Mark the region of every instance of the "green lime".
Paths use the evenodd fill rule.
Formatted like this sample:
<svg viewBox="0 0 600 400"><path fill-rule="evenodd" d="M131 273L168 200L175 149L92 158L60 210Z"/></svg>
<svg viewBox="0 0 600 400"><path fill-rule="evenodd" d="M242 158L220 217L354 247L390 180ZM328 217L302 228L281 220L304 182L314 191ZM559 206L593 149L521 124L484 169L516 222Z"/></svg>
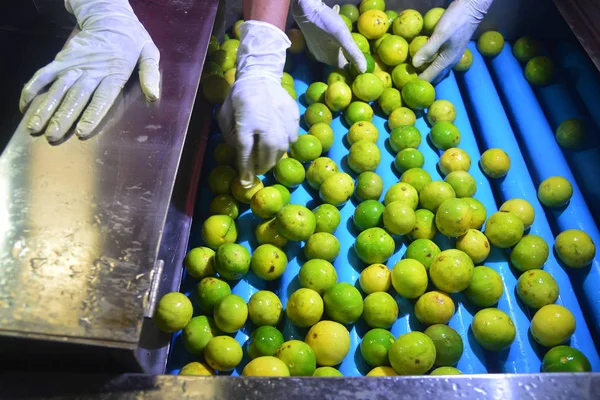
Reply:
<svg viewBox="0 0 600 400"><path fill-rule="evenodd" d="M455 192L451 185L442 181L434 181L424 185L424 186L420 193L420 206L433 212L437 212L438 209L443 202L449 199L455 199Z"/></svg>
<svg viewBox="0 0 600 400"><path fill-rule="evenodd" d="M469 173L465 171L452 171L445 177L444 181L452 186L455 192L456 196L460 198L467 197L472 197L476 193L477 187L477 183L473 177Z"/></svg>
<svg viewBox="0 0 600 400"><path fill-rule="evenodd" d="M292 76L289 73L285 72L284 72L281 79L281 84L284 86L293 86L294 84L294 80Z"/></svg>
<svg viewBox="0 0 600 400"><path fill-rule="evenodd" d="M231 166L227 165L218 165L209 173L208 178L208 182L209 188L213 194L217 195L222 194L229 194L231 186L233 182L237 178L238 174Z"/></svg>
<svg viewBox="0 0 600 400"><path fill-rule="evenodd" d="M317 123L310 127L308 134L313 136L317 138L320 142L322 147L322 152L325 153L329 151L333 145L334 141L334 135L333 131L329 125L324 123Z"/></svg>
<svg viewBox="0 0 600 400"><path fill-rule="evenodd" d="M329 108L332 112L338 112L343 110L351 103L352 97L352 89L346 83L342 82L333 82L328 88L325 94L325 103Z"/></svg>
<svg viewBox="0 0 600 400"><path fill-rule="evenodd" d="M340 17L343 21L349 31L351 31L353 27L353 24L351 20L345 16L344 15L340 15Z"/></svg>
<svg viewBox="0 0 600 400"><path fill-rule="evenodd" d="M585 142L586 132L584 123L581 120L574 118L563 121L556 130L555 137L557 142L562 148L569 149L581 149Z"/></svg>
<svg viewBox="0 0 600 400"><path fill-rule="evenodd" d="M362 140L353 144L350 149L347 159L348 165L352 170L358 174L368 171L374 171L379 165L381 158L381 154L377 144L367 140Z"/></svg>
<svg viewBox="0 0 600 400"><path fill-rule="evenodd" d="M214 267L214 259L215 253L212 249L205 247L197 247L189 251L184 261L187 273L196 279L202 279L208 276L212 276L216 274Z"/></svg>
<svg viewBox="0 0 600 400"><path fill-rule="evenodd" d="M389 294L385 292L376 292L368 295L364 301L364 309L363 316L367 325L372 328L382 328L389 329L398 318L399 309L395 299Z"/></svg>
<svg viewBox="0 0 600 400"><path fill-rule="evenodd" d="M248 302L249 318L255 326L269 325L273 326L277 325L280 321L283 313L282 309L283 309L281 302L275 293L266 290L262 290L253 294Z"/></svg>
<svg viewBox="0 0 600 400"><path fill-rule="evenodd" d="M430 279L437 288L447 293L457 293L464 290L470 285L473 275L474 266L470 257L462 251L454 249L449 249L442 252L436 256L430 266L429 271Z"/></svg>
<svg viewBox="0 0 600 400"><path fill-rule="evenodd" d="M243 350L239 343L233 338L229 336L217 336L209 341L205 349L204 355L207 362L212 368L218 371L229 371L234 369L242 361L243 355Z"/></svg>
<svg viewBox="0 0 600 400"><path fill-rule="evenodd" d="M280 234L277 227L276 218L271 219L258 224L255 230L255 235L259 244L271 244L277 247L282 248L287 244L288 240Z"/></svg>
<svg viewBox="0 0 600 400"><path fill-rule="evenodd" d="M592 369L589 361L585 355L580 351L569 346L561 345L562 346L557 346L549 350L544 356L542 366L542 372L591 372Z"/></svg>
<svg viewBox="0 0 600 400"><path fill-rule="evenodd" d="M366 53L370 53L370 45L368 41L362 34L354 32L351 33L351 34L354 41L357 46L361 52Z"/></svg>
<svg viewBox="0 0 600 400"><path fill-rule="evenodd" d="M283 343L278 349L275 354L275 357L283 361L288 368L291 376L312 376L316 368L316 357L314 352L310 346L303 341L295 340L290 340Z"/></svg>
<svg viewBox="0 0 600 400"><path fill-rule="evenodd" d="M389 366L388 354L390 346L394 343L396 339L392 333L387 330L379 328L375 328L368 331L364 336L359 347L364 360L369 365L373 367L385 366Z"/></svg>
<svg viewBox="0 0 600 400"><path fill-rule="evenodd" d="M427 11L423 17L423 33L427 35L431 35L434 31L437 24L445 11L445 9L440 7L431 8L431 9Z"/></svg>
<svg viewBox="0 0 600 400"><path fill-rule="evenodd" d="M349 105L344 112L344 117L347 124L351 126L355 123L361 121L366 121L370 122L374 116L373 110L369 104L361 101L353 101Z"/></svg>
<svg viewBox="0 0 600 400"><path fill-rule="evenodd" d="M500 351L509 347L514 341L516 334L516 330L513 322L509 316L504 312L496 308L485 308L476 313L471 324L472 331L476 340L483 349L490 351Z"/></svg>
<svg viewBox="0 0 600 400"><path fill-rule="evenodd" d="M357 178L356 186L355 191L356 198L360 201L371 200L378 200L381 196L383 189L383 181L379 175L371 171L367 171L360 174Z"/></svg>
<svg viewBox="0 0 600 400"><path fill-rule="evenodd" d="M377 10L384 11L385 9L385 0L362 0L360 3L359 9L361 14L369 10Z"/></svg>
<svg viewBox="0 0 600 400"><path fill-rule="evenodd" d="M510 261L514 268L522 272L534 269L541 269L548 258L549 252L549 247L543 238L535 235L524 235L512 250L510 254Z"/></svg>
<svg viewBox="0 0 600 400"><path fill-rule="evenodd" d="M534 309L538 309L546 305L555 303L558 298L559 290L557 283L551 275L544 271L535 269L525 272L519 278L517 284L517 293L522 302L528 307Z"/></svg>
<svg viewBox="0 0 600 400"><path fill-rule="evenodd" d="M456 110L454 106L450 101L446 100L435 100L429 108L427 114L427 120L430 125L434 126L438 123L444 122L453 123L456 118ZM458 128L456 131L458 132Z"/></svg>
<svg viewBox="0 0 600 400"><path fill-rule="evenodd" d="M444 235L450 237L458 237L467 234L471 223L471 209L469 205L461 199L451 198L443 201L439 206L437 211L435 220L438 231ZM472 252L478 255L481 255L481 251L477 252ZM471 244L467 240L464 244Z"/></svg>
<svg viewBox="0 0 600 400"><path fill-rule="evenodd" d="M441 367L437 368L432 371L431 371L429 375L433 376L440 375L461 375L462 373L461 371L456 368L452 367L446 367Z"/></svg>
<svg viewBox="0 0 600 400"><path fill-rule="evenodd" d="M235 179L232 183L231 187L231 191L233 196L237 201L245 204L249 204L254 194L264 187L264 185L258 177L254 177L254 179L250 187L243 187L239 179Z"/></svg>
<svg viewBox="0 0 600 400"><path fill-rule="evenodd" d="M227 71L223 75L225 79L229 84L229 85L233 85L236 79L235 80L236 72L236 68L232 68Z"/></svg>
<svg viewBox="0 0 600 400"><path fill-rule="evenodd" d="M464 72L468 70L472 64L473 60L473 58L472 54L468 48L467 48L456 65L452 68L456 72Z"/></svg>
<svg viewBox="0 0 600 400"><path fill-rule="evenodd" d="M480 52L483 56L490 57L494 57L499 54L502 50L504 46L504 38L500 32L494 31L487 31L482 34L479 38L477 43L477 47Z"/></svg>
<svg viewBox="0 0 600 400"><path fill-rule="evenodd" d="M381 41L377 49L377 53L383 63L391 67L397 66L402 63L407 59L409 52L409 46L407 40L400 36L396 35L389 35Z"/></svg>
<svg viewBox="0 0 600 400"><path fill-rule="evenodd" d="M300 241L305 241L313 234L316 227L316 220L314 215L310 210L303 206L294 204L290 204L285 206L278 212L276 217L277 227L280 233L289 240Z"/></svg>
<svg viewBox="0 0 600 400"><path fill-rule="evenodd" d="M414 212L414 208L402 201L394 201L387 204L384 210L383 217L383 224L388 232L394 235L405 235L411 232L415 226L416 222L416 217Z"/></svg>
<svg viewBox="0 0 600 400"><path fill-rule="evenodd" d="M153 319L154 323L162 332L173 333L185 328L192 318L193 308L191 301L184 294L177 292L171 292L162 296L157 306Z"/></svg>
<svg viewBox="0 0 600 400"><path fill-rule="evenodd" d="M416 219L415 226L409 234L409 240L427 239L432 240L435 236L437 232L437 228L435 224L435 215L429 210L424 209L420 209L415 211L415 217Z"/></svg>
<svg viewBox="0 0 600 400"><path fill-rule="evenodd" d="M357 76L352 84L352 91L355 96L362 101L369 102L377 100L383 92L384 88L383 83L380 78L372 73L365 73Z"/></svg>
<svg viewBox="0 0 600 400"><path fill-rule="evenodd" d="M420 297L426 291L428 283L427 271L424 265L420 262L414 259L407 258L399 261L392 269L391 278L392 284L397 293L401 296L408 299L414 299Z"/></svg>
<svg viewBox="0 0 600 400"><path fill-rule="evenodd" d="M596 249L594 242L588 234L580 230L567 230L562 232L556 237L554 246L559 259L567 266L573 268L583 268L590 264L595 257Z"/></svg>
<svg viewBox="0 0 600 400"><path fill-rule="evenodd" d="M414 168L421 168L424 164L424 157L422 153L418 150L414 148L405 148L398 152L395 159L394 164L397 170L402 173L409 169Z"/></svg>
<svg viewBox="0 0 600 400"><path fill-rule="evenodd" d="M269 281L279 278L284 272L286 268L288 260L286 254L279 248L271 244L263 244L256 248L251 257L251 261L250 266L257 277Z"/></svg>
<svg viewBox="0 0 600 400"><path fill-rule="evenodd" d="M336 369L332 367L320 367L315 369L315 371L312 376L315 377L340 377L344 375L341 372Z"/></svg>
<svg viewBox="0 0 600 400"><path fill-rule="evenodd" d="M359 278L359 283L361 288L364 293L369 294L377 292L386 292L391 286L391 272L384 264L372 264L362 271Z"/></svg>
<svg viewBox="0 0 600 400"><path fill-rule="evenodd" d="M424 80L417 78L409 81L402 89L402 98L407 106L415 110L422 110L431 106L435 99L435 90L431 84Z"/></svg>
<svg viewBox="0 0 600 400"><path fill-rule="evenodd" d="M523 63L527 62L534 57L539 55L541 51L541 46L539 42L534 38L527 36L519 38L514 44L513 47L513 53L518 60Z"/></svg>
<svg viewBox="0 0 600 400"><path fill-rule="evenodd" d="M509 170L511 165L509 156L501 149L493 148L485 151L481 156L480 163L482 170L488 177L493 178L499 178L503 177L507 174Z"/></svg>
<svg viewBox="0 0 600 400"><path fill-rule="evenodd" d="M426 334L419 332L411 332L406 334L401 335L390 347L388 355L390 363L394 370L400 375L418 375L423 374L433 366L436 358L436 349L432 340Z"/></svg>
<svg viewBox="0 0 600 400"><path fill-rule="evenodd" d="M203 84L208 76L213 75L213 74L223 76L223 71L219 65L213 61L208 60L205 64L202 73L201 80L201 84Z"/></svg>
<svg viewBox="0 0 600 400"><path fill-rule="evenodd" d="M213 74L211 75L205 76L204 81L202 84L202 91L206 99L212 104L222 104L225 100L231 86L227 80L222 76L218 74ZM218 50L217 53L221 51L222 50Z"/></svg>
<svg viewBox="0 0 600 400"><path fill-rule="evenodd" d="M414 112L410 109L405 107L399 107L390 114L388 118L388 124L391 130L397 128L407 125L414 125L416 122L416 116Z"/></svg>
<svg viewBox="0 0 600 400"><path fill-rule="evenodd" d="M225 143L219 143L215 148L213 155L216 163L219 165L233 165L235 158L235 151L232 147Z"/></svg>
<svg viewBox="0 0 600 400"><path fill-rule="evenodd" d="M322 123L331 124L332 119L332 115L330 110L325 104L321 103L313 103L307 107L304 115L304 119L306 124L309 128L313 125L317 123Z"/></svg>
<svg viewBox="0 0 600 400"><path fill-rule="evenodd" d="M201 280L196 287L196 293L199 306L202 312L208 314L212 314L216 303L223 297L231 293L231 289L228 283L220 279L213 277L208 277Z"/></svg>
<svg viewBox="0 0 600 400"><path fill-rule="evenodd" d="M325 306L325 311L332 320L340 323L346 325L356 322L363 312L363 300L361 294L355 287L348 283L340 282L330 287L324 292L323 299Z"/></svg>
<svg viewBox="0 0 600 400"><path fill-rule="evenodd" d="M502 278L496 271L491 268L484 266L479 266L474 268L473 273L473 277L470 284L464 291L465 297L473 304L480 307L490 307L497 303L504 292L504 287Z"/></svg>
<svg viewBox="0 0 600 400"><path fill-rule="evenodd" d="M225 41L219 50L217 50L212 54L211 59L220 67L222 71L226 71L234 67L235 68L236 56L234 51L228 51L224 46L234 42ZM240 42L236 40L238 43Z"/></svg>
<svg viewBox="0 0 600 400"><path fill-rule="evenodd" d="M297 290L289 297L286 308L286 314L289 320L295 325L299 327L309 327L317 323L321 318L323 314L324 308L323 298L314 290L306 288L301 288Z"/></svg>
<svg viewBox="0 0 600 400"><path fill-rule="evenodd" d="M492 244L500 248L509 248L517 244L521 239L523 235L524 227L522 220L516 215L510 212L500 211L491 215L487 221L484 232Z"/></svg>
<svg viewBox="0 0 600 400"><path fill-rule="evenodd" d="M391 236L384 230L377 227L373 227L361 232L358 236L355 243L354 248L359 259L367 264L384 263L395 252L395 243Z"/></svg>
<svg viewBox="0 0 600 400"><path fill-rule="evenodd" d="M303 163L313 161L321 155L322 151L322 147L321 143L318 138L312 135L305 134L299 136L297 141L291 145L290 149L290 153L291 157Z"/></svg>
<svg viewBox="0 0 600 400"><path fill-rule="evenodd" d="M428 172L421 168L411 168L403 173L401 177L400 182L407 183L416 189L419 194L421 193L423 189L427 184L432 182L432 178Z"/></svg>
<svg viewBox="0 0 600 400"><path fill-rule="evenodd" d="M458 170L468 171L470 167L471 163L470 157L464 150L457 148L450 148L444 152L440 158L438 165L440 170L444 176L453 171L460 171Z"/></svg>
<svg viewBox="0 0 600 400"><path fill-rule="evenodd" d="M210 211L211 215L219 214L223 215L227 215L233 219L236 219L239 215L239 208L238 203L232 196L228 195L217 195L211 202L209 206Z"/></svg>
<svg viewBox="0 0 600 400"><path fill-rule="evenodd" d="M463 342L461 336L452 328L444 324L435 324L428 327L424 332L434 343L436 350L435 366L449 366L456 365L462 356L463 350Z"/></svg>
<svg viewBox="0 0 600 400"><path fill-rule="evenodd" d="M393 25L393 34L401 36L408 41L410 41L420 33L423 27L423 18L420 13L416 10L412 9L407 9L399 13L398 17L394 20Z"/></svg>
<svg viewBox="0 0 600 400"><path fill-rule="evenodd" d="M456 249L463 251L472 259L474 264L480 264L487 258L490 252L490 245L488 239L481 231L470 228L465 234L457 238L456 243Z"/></svg>
<svg viewBox="0 0 600 400"><path fill-rule="evenodd" d="M438 149L442 150L446 150L459 145L460 141L460 133L458 129L452 122L446 121L442 121L435 123L432 128L430 133L430 137L432 142Z"/></svg>
<svg viewBox="0 0 600 400"><path fill-rule="evenodd" d="M471 224L470 228L477 229L481 228L487 217L487 213L484 205L478 200L474 198L470 197L464 197L460 199L468 203L471 208L472 213Z"/></svg>
<svg viewBox="0 0 600 400"><path fill-rule="evenodd" d="M369 228L378 227L382 225L383 212L385 208L383 204L375 200L365 200L356 207L353 217L353 221L358 231L363 231Z"/></svg>
<svg viewBox="0 0 600 400"><path fill-rule="evenodd" d="M207 52L207 57L210 57L212 53L220 48L219 42L217 38L213 35L211 35Z"/></svg>
<svg viewBox="0 0 600 400"><path fill-rule="evenodd" d="M381 367L376 367L369 371L366 376L380 377L393 376L399 376L395 371L393 368L386 366L379 366Z"/></svg>
<svg viewBox="0 0 600 400"><path fill-rule="evenodd" d="M387 32L389 25L387 15L383 11L375 9L371 9L360 14L360 15L357 21L357 28L359 32L369 40L373 40L377 39Z"/></svg>
<svg viewBox="0 0 600 400"><path fill-rule="evenodd" d="M547 207L556 208L566 205L570 200L573 193L573 189L571 183L563 177L559 176L552 176L543 181L538 188L538 197L541 203Z"/></svg>
<svg viewBox="0 0 600 400"><path fill-rule="evenodd" d="M439 291L429 291L420 296L415 305L414 310L417 320L426 326L436 324L447 324L455 311L455 306L451 297L444 293Z"/></svg>
<svg viewBox="0 0 600 400"><path fill-rule="evenodd" d="M357 7L355 5L351 4L342 4L339 11L340 15L343 15L350 19L352 23L355 23L358 19L359 15L359 11Z"/></svg>
<svg viewBox="0 0 600 400"><path fill-rule="evenodd" d="M388 22L389 26L388 31L389 33L392 29L392 25L394 20L398 17L398 13L396 11L390 10L385 10L385 12L388 17Z"/></svg>
<svg viewBox="0 0 600 400"><path fill-rule="evenodd" d="M318 259L312 259L303 264L298 275L301 287L311 289L321 295L328 289L337 283L337 272L331 263L327 261Z"/></svg>
<svg viewBox="0 0 600 400"><path fill-rule="evenodd" d="M418 129L414 126L406 125L407 126L402 126L392 129L390 136L390 145L392 149L396 153L404 149L409 148L418 148L421 142L421 135Z"/></svg>
<svg viewBox="0 0 600 400"><path fill-rule="evenodd" d="M284 342L284 338L281 332L276 328L272 326L260 326L251 333L248 344L248 354L252 360L253 359L264 356L273 356L277 350Z"/></svg>
<svg viewBox="0 0 600 400"><path fill-rule="evenodd" d="M250 207L253 213L257 216L264 219L269 219L275 216L278 211L283 207L283 197L281 193L277 188L269 187L264 187L254 194L250 202Z"/></svg>
<svg viewBox="0 0 600 400"><path fill-rule="evenodd" d="M394 88L389 87L383 90L382 95L378 98L378 103L381 109L386 115L390 115L394 110L402 106L401 95L399 90Z"/></svg>
<svg viewBox="0 0 600 400"><path fill-rule="evenodd" d="M305 338L305 342L312 348L316 355L317 365L324 366L333 366L341 363L348 353L350 348L350 336L348 330L342 325L333 321L321 321L310 328Z"/></svg>
<svg viewBox="0 0 600 400"><path fill-rule="evenodd" d="M322 204L316 208L313 212L316 220L316 225L315 232L323 232L334 233L339 225L341 220L341 217L339 211L335 206L328 204Z"/></svg>
<svg viewBox="0 0 600 400"><path fill-rule="evenodd" d="M410 81L418 78L418 74L415 68L409 63L402 63L394 67L391 74L392 80L395 87L400 90Z"/></svg>
<svg viewBox="0 0 600 400"><path fill-rule="evenodd" d="M269 356L262 356L254 359L245 366L242 372L242 376L271 377L290 377L290 371L284 362L275 357Z"/></svg>
<svg viewBox="0 0 600 400"><path fill-rule="evenodd" d="M178 375L187 376L209 376L216 375L215 371L211 367L204 363L198 362L191 362L182 367L178 374Z"/></svg>
<svg viewBox="0 0 600 400"><path fill-rule="evenodd" d="M410 42L409 47L409 54L411 58L413 58L424 44L428 41L429 37L427 36L417 36ZM424 70L428 66L428 62L420 67L419 66L419 70ZM432 58L433 58L437 57L437 53L432 56Z"/></svg>
<svg viewBox="0 0 600 400"><path fill-rule="evenodd" d="M378 130L375 125L368 121L360 121L353 124L348 131L347 138L350 145L362 140L370 141L377 144L378 136Z"/></svg>
<svg viewBox="0 0 600 400"><path fill-rule="evenodd" d="M425 238L419 238L415 240L407 247L405 255L407 259L411 259L417 261L424 266L426 270L428 270L433 260L441 251L439 247L432 240ZM424 211L429 212L428 210L418 210L417 213L420 211Z"/></svg>
<svg viewBox="0 0 600 400"><path fill-rule="evenodd" d="M337 68L339 69L335 69L328 75L327 84L331 84L335 82L341 81L349 84L353 81L352 80L346 70L342 68Z"/></svg>
<svg viewBox="0 0 600 400"><path fill-rule="evenodd" d="M218 328L222 331L228 333L234 333L243 327L248 317L248 307L245 301L241 297L234 294L229 294L220 299L215 305L214 312L214 320Z"/></svg>
<svg viewBox="0 0 600 400"><path fill-rule="evenodd" d="M333 234L325 232L318 232L320 233L315 233L307 240L303 250L307 260L316 259L320 259L332 262L337 258L340 250L340 244L337 238Z"/></svg>
<svg viewBox="0 0 600 400"><path fill-rule="evenodd" d="M306 179L309 184L313 189L318 190L325 179L338 171L338 167L336 163L329 158L325 157L319 157L312 162L307 169L306 174Z"/></svg>
<svg viewBox="0 0 600 400"><path fill-rule="evenodd" d="M218 336L221 332L217 327L212 318L205 316L198 316L191 319L182 332L182 338L183 344L186 350L193 355L200 357L203 356L204 349L208 343L214 336Z"/></svg>
<svg viewBox="0 0 600 400"><path fill-rule="evenodd" d="M554 63L551 58L544 56L536 56L528 61L525 68L525 76L528 81L533 85L540 85L540 86L549 84L552 80L554 75L555 68Z"/></svg>
<svg viewBox="0 0 600 400"><path fill-rule="evenodd" d="M392 80L391 75L387 72L383 70L379 70L372 73L377 76L383 83L384 91L380 97L379 96L378 102L381 106L382 102L380 101L382 96L386 89L392 89ZM399 107L402 105L398 103L398 98L395 98L393 102L386 101L384 98L383 104L394 103L390 107L390 109L394 109Z"/></svg>
<svg viewBox="0 0 600 400"><path fill-rule="evenodd" d="M328 177L321 185L319 192L320 197L324 202L338 207L344 205L351 197L354 191L354 181L351 176L343 172L338 172Z"/></svg>
<svg viewBox="0 0 600 400"><path fill-rule="evenodd" d="M535 212L531 204L527 200L516 198L505 201L500 207L500 211L508 211L513 213L520 217L523 222L525 230L529 228L533 222L535 217Z"/></svg>
<svg viewBox="0 0 600 400"><path fill-rule="evenodd" d="M537 311L531 321L530 332L535 341L541 345L547 347L553 347L565 343L571 337L575 330L576 324L575 318L569 310L562 306L554 304L550 304L544 306Z"/></svg>
<svg viewBox="0 0 600 400"><path fill-rule="evenodd" d="M304 96L307 104L311 105L315 103L325 103L325 94L328 88L327 84L323 82L315 82L311 84L307 88Z"/></svg>
<svg viewBox="0 0 600 400"><path fill-rule="evenodd" d="M251 257L249 251L241 245L234 243L229 243L219 247L215 255L215 271L223 278L229 280L237 280L242 278L248 271L250 267Z"/></svg>

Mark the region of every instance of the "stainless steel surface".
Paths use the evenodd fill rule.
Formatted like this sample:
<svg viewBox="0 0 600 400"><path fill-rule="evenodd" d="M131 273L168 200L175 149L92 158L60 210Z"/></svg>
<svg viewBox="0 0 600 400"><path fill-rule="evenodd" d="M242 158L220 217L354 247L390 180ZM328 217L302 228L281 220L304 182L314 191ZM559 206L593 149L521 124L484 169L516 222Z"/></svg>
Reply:
<svg viewBox="0 0 600 400"><path fill-rule="evenodd" d="M151 272L151 283L148 295L148 298L144 312L144 317L151 318L154 314L157 304L159 300L159 293L160 283L162 275L164 268L164 260L160 259L155 262L155 268Z"/></svg>
<svg viewBox="0 0 600 400"><path fill-rule="evenodd" d="M553 0L562 15L568 24L596 67L600 70L600 1L596 0Z"/></svg>
<svg viewBox="0 0 600 400"><path fill-rule="evenodd" d="M124 375L119 377L97 376L11 376L0 379L0 399L79 399L100 400L117 399L121 400L186 399L262 399L352 399L392 399L430 400L434 398L455 399L573 399L590 400L598 398L597 394L600 389L600 374L582 374L498 375L474 375L427 377L345 378L266 378L194 377L168 376ZM28 386L31 381L36 383L34 387Z"/></svg>
<svg viewBox="0 0 600 400"><path fill-rule="evenodd" d="M135 75L95 136L84 142L73 136L61 145L51 147L43 137L30 137L20 125L0 157L0 335L7 337L28 337L72 343L86 343L135 350L140 336L151 276L170 205L172 192L217 5L217 0L185 0L166 2L155 0L131 0L131 4L161 50L162 98L155 104L146 104ZM18 97L13 99L16 108Z"/></svg>

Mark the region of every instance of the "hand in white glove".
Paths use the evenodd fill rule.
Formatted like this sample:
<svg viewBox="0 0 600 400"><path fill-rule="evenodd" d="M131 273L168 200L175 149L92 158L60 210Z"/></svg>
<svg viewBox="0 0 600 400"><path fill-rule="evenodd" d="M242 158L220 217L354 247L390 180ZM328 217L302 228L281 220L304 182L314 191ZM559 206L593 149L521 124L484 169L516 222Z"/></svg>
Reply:
<svg viewBox="0 0 600 400"><path fill-rule="evenodd" d="M273 25L257 21L247 21L240 25L241 38L237 55L236 72L236 80L232 86L226 99L218 113L218 121L225 140L237 150L241 185L247 187L251 185L256 175L264 173L274 166L291 144L296 141L299 127L299 110L296 103L281 84L287 49L291 44L285 33Z"/></svg>
<svg viewBox="0 0 600 400"><path fill-rule="evenodd" d="M474 32L494 0L455 0L449 6L440 19L432 35L429 39L413 57L413 65L418 68L428 62L432 61L425 71L420 74L420 78L434 83L442 79L445 75L461 58Z"/></svg>
<svg viewBox="0 0 600 400"><path fill-rule="evenodd" d="M149 102L158 99L160 91L159 52L146 30L136 17L127 0L66 0L65 4L68 11L75 15L81 31L71 38L50 64L39 70L25 86L21 94L20 108L23 113L34 98L40 94L46 86L51 85L43 100L33 109L28 111L25 126L30 133L38 133L45 129L46 138L51 142L61 140L86 107L76 127L76 134L82 138L88 137L106 114L138 64L142 90Z"/></svg>
<svg viewBox="0 0 600 400"><path fill-rule="evenodd" d="M320 0L292 0L292 12L294 19L303 33L310 51L315 57L319 61L335 67L342 68L348 63L347 56L362 74L366 70L366 59L354 41L349 30L339 15L339 6L335 6L335 10L327 6Z"/></svg>

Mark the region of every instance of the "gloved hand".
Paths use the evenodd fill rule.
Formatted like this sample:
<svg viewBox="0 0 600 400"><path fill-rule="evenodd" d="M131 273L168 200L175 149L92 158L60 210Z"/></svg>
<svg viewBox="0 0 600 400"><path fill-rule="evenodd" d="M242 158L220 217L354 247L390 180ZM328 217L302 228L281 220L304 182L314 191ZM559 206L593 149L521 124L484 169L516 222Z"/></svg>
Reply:
<svg viewBox="0 0 600 400"><path fill-rule="evenodd" d="M449 6L440 19L432 35L429 39L413 57L413 66L417 68L432 60L431 65L421 73L419 77L430 82L435 83L443 78L448 71L460 60L474 32L494 0L455 0Z"/></svg>
<svg viewBox="0 0 600 400"><path fill-rule="evenodd" d="M236 80L232 86L227 97L217 115L218 121L226 142L237 150L241 186L250 187L256 175L264 173L274 166L291 144L296 141L299 127L299 110L296 103L281 84L287 49L291 44L287 36L278 28L268 23L256 21L247 21L240 25L241 37L237 55L236 70Z"/></svg>
<svg viewBox="0 0 600 400"><path fill-rule="evenodd" d="M321 0L292 0L292 14L294 19L303 33L310 51L315 57L319 61L335 67L342 68L348 63L347 56L362 74L366 70L366 59L354 41L349 30L339 15L339 5L333 9L324 4Z"/></svg>
<svg viewBox="0 0 600 400"><path fill-rule="evenodd" d="M58 141L64 136L85 109L76 127L76 134L81 138L87 137L104 117L138 64L142 90L149 102L158 99L160 91L159 52L146 30L136 17L127 0L65 0L66 9L75 16L81 31L71 38L50 64L39 70L25 86L21 94L20 108L23 113L35 97L41 94L44 88L51 85L44 98L34 110L29 110L26 116L25 128L31 133L38 133L45 129L45 135L50 142Z"/></svg>

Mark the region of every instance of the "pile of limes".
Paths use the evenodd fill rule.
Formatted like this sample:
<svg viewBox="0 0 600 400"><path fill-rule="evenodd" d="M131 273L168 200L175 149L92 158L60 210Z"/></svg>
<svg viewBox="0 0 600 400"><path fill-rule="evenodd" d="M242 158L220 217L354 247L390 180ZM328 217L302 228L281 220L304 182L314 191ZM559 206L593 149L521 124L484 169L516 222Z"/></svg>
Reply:
<svg viewBox="0 0 600 400"><path fill-rule="evenodd" d="M475 198L478 183L469 172L472 163L469 155L460 148L461 132L455 124L456 110L450 101L436 98L434 86L419 78L409 59L433 31L444 9L433 9L423 16L414 10L386 11L384 0L364 0L359 8L346 4L339 10L349 28L357 28L352 37L368 57L369 71L361 75L351 68L332 71L326 82L313 82L303 97L308 106L303 116L308 129L270 171L277 183L266 187L258 176L250 187L240 186L233 149L221 142L214 150L215 167L208 175L208 187L214 196L209 207L210 215L202 224L203 247L191 249L185 260L187 274L198 281L195 293L196 317L190 300L182 293L169 293L160 300L154 319L160 329L169 333L181 330L184 347L199 360L183 367L181 374L212 374L240 368L243 375L272 376L341 376L336 367L350 354L349 328L361 318L370 329L363 335L359 352L370 369L368 376L424 374L440 375L461 374L455 367L463 354L463 337L447 325L456 310L452 294L461 292L478 309L471 326L475 340L487 351L499 351L511 346L517 332L509 315L495 307L506 287L498 271L484 265L492 246L510 250L510 263L521 275L515 289L522 303L536 312L531 322L531 335L541 346L552 347L544 359L544 371L590 370L589 361L577 350L563 345L575 331L575 318L566 308L555 304L560 291L552 275L542 270L550 249L542 237L526 233L534 221L534 208L526 199L510 199L488 218L484 205ZM287 243L303 242L297 290L290 292L285 309L276 293L263 289L253 294L248 302L232 292L232 286L251 272L252 278L278 282L288 266ZM586 233L569 229L556 237L555 252L567 267L580 268L589 264L595 255L595 245ZM381 133L372 122L374 102L388 115L390 150L396 155L394 166L402 177L384 193L382 178L376 173L383 150L376 145ZM341 250L336 234L339 225L356 231L353 251L364 267L357 282L340 282L334 264ZM423 136L415 126L416 113L423 114L431 127L429 140L441 154L438 165L443 180L434 178L423 168L425 156L418 150ZM561 207L569 201L573 189L563 177L553 177L539 185L539 199L546 207ZM510 171L510 157L502 149L487 149L479 161L480 168L491 179L503 178ZM343 138L335 136L330 125L335 114L340 112L348 125L347 169L326 156L328 150ZM396 337L389 331L398 318L401 297L414 305L414 316L426 328ZM249 208L260 221L254 230L258 246L251 249L238 243L237 217ZM291 202L291 191L305 183L322 203L312 209ZM486 55L498 54L504 43L494 32L481 36L478 49ZM397 237L409 242L403 259L393 265L384 264L394 254ZM300 30L290 30L293 53L303 52L304 44ZM453 239L456 247L442 251L433 240L438 233ZM282 335L284 320L296 326L305 336L292 338ZM352 199L356 206L351 221L343 221L339 209ZM243 328L250 336L243 346L231 336ZM285 74L283 84L293 88L293 78ZM215 51L228 52L228 40Z"/></svg>

